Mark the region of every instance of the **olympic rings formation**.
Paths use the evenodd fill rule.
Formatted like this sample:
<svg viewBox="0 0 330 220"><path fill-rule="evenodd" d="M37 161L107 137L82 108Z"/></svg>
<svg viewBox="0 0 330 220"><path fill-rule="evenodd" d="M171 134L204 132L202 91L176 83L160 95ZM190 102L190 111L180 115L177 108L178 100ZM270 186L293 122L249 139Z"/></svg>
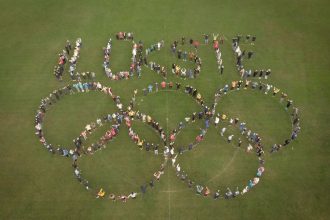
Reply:
<svg viewBox="0 0 330 220"><path fill-rule="evenodd" d="M255 175L242 190L237 189L233 192L228 188L224 196L226 198L232 198L244 194L249 191L258 183L260 178L265 170L264 165L264 149L259 135L247 128L245 122L239 122L239 118L227 118L227 114L222 114L216 113L216 107L223 96L234 91L243 91L249 89L259 91L267 95L269 94L275 97L281 90L272 85L259 82L254 82L247 79L232 82L216 92L214 103L209 107L205 105L202 95L194 88L188 85L183 86L179 83L175 83L162 81L141 91L135 90L129 106L125 108L121 102L120 97L115 95L110 87L104 86L97 82L80 82L68 85L53 92L45 98L43 98L35 116L35 133L42 144L49 152L71 158L75 177L86 189L91 191L98 198L103 198L106 194L102 187L98 188L94 188L87 179L83 177L82 173L78 164L79 157L83 155L93 155L95 151L105 148L107 143L115 139L120 131L120 127L124 124L128 129L128 135L133 142L142 150L154 152L155 156L160 155L164 156L164 161L153 174L156 183L164 173L166 164L170 159L176 170L177 176L182 180L190 187L195 186L198 194L206 196L213 192L215 200L221 196L219 190L210 189L206 186L200 185L196 180L192 180L176 161L177 156L193 149L204 140L206 134L210 126L216 126L220 122L229 126L239 127L240 133L248 140L249 144L247 151L255 151L259 161L259 165ZM43 128L44 117L48 109L60 100L62 96L90 92L101 92L109 96L117 107L119 112L110 113L88 124L78 137L74 139L74 149L67 146L56 146L45 139ZM169 91L181 92L190 96L197 102L200 107L200 112L189 115L172 130L168 136L161 125L150 115L140 112L136 107L136 98L137 94L145 96L155 92L167 92ZM163 41L158 42L146 50L146 56L143 58L141 45L133 42L132 57L132 61L129 72L123 71L113 74L110 68L110 60L112 40L110 39L104 51L104 70L107 76L112 80L127 79L131 77L134 71L140 74L139 66L143 62L153 70L160 74L165 78L167 73L160 65L153 63L149 65L146 61L147 56L153 51L161 49L164 45ZM286 94L282 92L280 99L280 103L286 102L285 107L286 111L292 110L291 117L292 127L291 136L284 140L283 143L274 144L271 149L270 153L276 152L288 145L292 141L296 139L300 129L300 120L298 109L292 105L293 101L287 98ZM176 136L185 128L197 120L203 120L206 128L202 128L200 133L195 139L185 146L175 147ZM160 143L153 143L145 140L133 129L132 125L136 121L140 121L151 127L160 137ZM111 128L95 143L85 147L85 142L90 134L106 123L112 123ZM130 198L135 198L139 194L132 190L131 193L122 194L110 193L108 197L112 200L118 199L125 202ZM185 71L182 73L182 68L176 65L172 66L173 74L186 78ZM199 74L201 63L201 59L196 55L192 59L197 66ZM141 185L142 194L146 192L146 185ZM159 152L160 145L164 145L164 152ZM232 141L228 136L228 142Z"/></svg>

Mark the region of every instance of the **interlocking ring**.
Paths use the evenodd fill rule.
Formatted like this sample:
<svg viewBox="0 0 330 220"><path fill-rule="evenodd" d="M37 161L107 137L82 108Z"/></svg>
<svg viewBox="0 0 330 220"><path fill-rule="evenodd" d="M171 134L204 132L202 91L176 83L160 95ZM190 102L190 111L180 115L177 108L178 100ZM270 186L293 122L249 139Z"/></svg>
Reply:
<svg viewBox="0 0 330 220"><path fill-rule="evenodd" d="M98 82L87 82L83 83L79 82L74 84L66 86L57 90L55 90L46 97L41 100L41 103L35 117L35 125L36 135L38 136L39 140L48 151L52 153L56 153L61 154L65 156L72 155L73 151L67 146L61 146L60 148L56 148L53 143L48 143L44 135L43 128L43 123L45 115L48 109L50 109L55 103L59 102L62 97L66 95L73 95L79 93L85 93L97 91L102 92L107 95L109 95L116 105L119 110L122 110L122 105L119 96L114 95L111 88L104 86ZM93 123L88 126L90 131L97 126L97 123ZM80 151L80 144L75 142L77 151Z"/></svg>
<svg viewBox="0 0 330 220"><path fill-rule="evenodd" d="M96 195L96 198L102 198L107 197L113 201L118 200L125 202L130 198L135 199L140 193L137 193L138 189L135 189L128 192L122 193L124 192L119 193L119 192L110 191L112 187L109 188L110 193L107 194L108 189L104 186L98 186L92 183L85 177L83 173L87 173L82 171L81 167L78 163L79 158L79 154L73 154L72 158L73 164L74 174L76 178L87 190L91 191L93 195ZM119 133L120 127L124 122L129 129L132 125L128 123L127 118L128 116L126 111L122 114L118 113L109 114L111 115L115 115L111 121L107 121L113 123L110 129L106 131L104 135L96 142L85 148L83 141L87 139L88 135L94 131L86 129L82 131L80 136L76 140L82 140L82 147L84 150L84 154L91 156L97 151L106 148L106 143L112 141L116 138ZM166 164L162 163L159 168L153 172L153 175L150 179L149 186L152 187L159 181L164 172L165 165ZM141 183L141 189L142 193L145 193L147 186L145 183ZM137 140L132 139L136 144ZM99 125L103 127L103 124Z"/></svg>
<svg viewBox="0 0 330 220"><path fill-rule="evenodd" d="M227 129L227 127L240 128L240 136L248 140L248 144L246 147L246 152L250 153L255 150L259 163L259 165L254 176L250 180L246 181L247 185L240 190L237 186L236 191L229 189L233 187L228 187L225 189L212 189L209 187L207 185L222 174L223 171L206 181L195 179L195 177L192 177L177 160L177 156L172 158L172 165L176 171L177 177L185 183L190 189L195 189L197 195L202 195L206 197L210 195L215 199L221 198L223 197L227 199L233 198L242 195L251 190L254 186L258 184L262 175L265 170L264 164L265 162L263 155L264 153L261 137L257 133L250 130L248 131L253 135L251 136L244 131L247 130L246 123L240 121L236 118L223 118L220 123L222 128L219 134L219 138L225 138L227 143L237 142L238 144L236 151L233 157L235 157L237 150L241 150L244 149L242 143L242 138L235 139L234 134L230 133L228 136L224 134ZM227 169L227 164L226 166L223 170ZM215 126L213 123L211 126Z"/></svg>
<svg viewBox="0 0 330 220"><path fill-rule="evenodd" d="M237 118L228 118L227 114L216 113L216 106L221 105L220 101L223 96L235 91L254 90L277 97L280 89L270 84L249 80L251 76L268 79L271 70L255 70L252 75L252 70L245 70L243 64L243 56L239 44L239 38L233 39L232 47L237 60L237 66L241 79L233 81L216 91L214 102L211 106L206 106L202 96L197 89L189 85L182 85L178 82L174 83L163 81L150 84L141 91L135 90L129 106L123 106L119 96L115 96L111 88L94 81L95 73L74 73L82 44L82 40L78 37L71 59L67 58L71 50L71 45L67 43L65 50L60 56L58 65L54 70L56 77L61 81L65 63L69 60L70 64L69 72L72 79L79 81L54 91L47 97L42 100L35 117L35 129L38 139L49 152L71 158L75 177L89 191L98 198L103 198L107 196L112 200L120 200L125 202L130 198L135 198L139 194L136 190L123 194L112 192L107 194L103 186L97 186L88 181L78 165L78 158L91 156L97 151L104 149L106 145L117 137L124 124L128 130L128 137L141 149L152 152L157 156L164 156L164 161L154 173L149 184L152 188L164 172L166 163L170 160L175 169L178 177L186 183L189 188L196 187L197 194L207 196L213 193L213 198L216 199L222 196L228 199L242 195L249 191L257 184L264 171L264 149L259 135L246 127L246 123L241 121ZM180 155L192 150L204 140L210 126L216 127L221 124L222 128L219 133L219 138L225 134L227 126L231 126L239 130L240 135L248 141L247 152L255 151L259 161L259 165L254 176L248 181L246 186L233 192L229 187L223 195L219 190L207 188L207 182L190 177L183 169L178 162ZM58 147L46 141L43 130L44 116L48 109L60 100L62 96L88 92L91 91L99 91L111 97L118 109L118 112L110 113L86 125L78 137L74 139L74 147L64 146ZM149 61L149 56L165 47L165 41L160 41L145 49L141 40L137 43L133 41L133 33L119 32L116 36L117 40L125 40L132 44L132 55L129 70L112 73L111 62L112 38L103 49L104 60L103 66L106 76L111 80L131 79L135 74L140 77L143 64L166 79L167 73L170 72L184 79L197 77L201 70L202 61L198 54L199 42L191 39L187 43L185 38L181 37L181 43L177 39L170 47L172 53L179 61L190 62L195 65L194 70L188 70L176 64L172 64L172 71L167 70L165 66L160 65L153 61ZM153 116L140 111L136 102L136 97L143 97L155 92L168 92L171 91L180 92L191 96L200 107L199 111L186 116L168 135L162 126ZM293 106L293 101L289 99L286 93L282 92L279 100L280 104L284 102L285 111L290 112L292 128L291 133L282 143L273 144L269 153L275 153L296 139L300 130L300 120L298 107ZM200 132L190 143L177 145L176 140L177 136L187 127L192 125L196 121L202 122L205 126L200 128ZM134 123L144 123L158 134L160 138L156 141L149 141L138 134L134 128ZM96 143L87 146L85 142L94 131L106 124L112 125ZM223 74L224 67L222 60L222 54L219 47L218 35L213 34L213 44L219 72ZM195 52L189 53L180 47L187 44L195 48ZM141 190L142 194L146 192L147 185L142 183ZM204 45L208 46L208 35L204 35ZM228 143L232 142L234 136L230 134L227 138ZM220 42L222 45L225 37L220 37ZM241 146L242 141L240 137L237 144ZM249 52L248 59L252 57L253 53ZM94 80L91 82L82 82L82 80Z"/></svg>

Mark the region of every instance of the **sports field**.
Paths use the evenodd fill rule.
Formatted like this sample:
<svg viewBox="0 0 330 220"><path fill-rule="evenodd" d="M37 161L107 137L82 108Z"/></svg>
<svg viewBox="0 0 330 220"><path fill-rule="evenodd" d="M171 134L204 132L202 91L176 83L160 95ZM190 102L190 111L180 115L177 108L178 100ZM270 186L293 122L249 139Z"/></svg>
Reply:
<svg viewBox="0 0 330 220"><path fill-rule="evenodd" d="M189 1L184 0L152 1L106 1L0 0L1 11L0 18L0 147L0 219L286 219L329 219L330 191L329 105L330 33L329 1L319 0L264 1L260 0L240 1L223 0ZM130 120L131 126L146 142L159 143L159 156L155 155L153 150L141 150L128 135L129 129L124 120L115 138L105 144L106 148L79 157L79 169L82 176L88 180L89 190L77 180L72 167L72 159L48 152L35 134L35 116L41 100L55 90L77 83L71 80L66 63L62 82L56 79L52 71L68 39L74 47L77 38L81 38L82 42L76 72L95 72L95 82L99 82L105 87L111 87L113 94L118 95L125 111L137 89L133 110L149 115L162 127L167 137L182 121L185 127L180 129L175 138L175 156L181 147L188 147L204 129L206 133L197 146L178 155L175 165L180 164L179 178L170 158L166 161L163 154L164 144L155 130L141 119ZM87 124L105 116L119 111L111 97L99 91L79 92L73 88L74 94L63 96L47 110L43 125L44 136L54 147L63 146L74 149L73 141L85 128ZM126 80L110 80L103 70L104 52L108 39L113 38L110 63L113 73L129 69L132 55L132 42L127 40L116 40L116 32L133 32L135 42L143 41L144 50L157 42L164 41L164 47L149 54L147 59L166 67L168 74L165 79L147 66L142 65L141 77L134 76ZM265 89L244 89L245 80L241 78L236 65L236 56L232 48L232 39L238 35L242 36L239 46L243 50L255 52L250 60L245 56L243 63L246 69L272 69L268 79L250 76L248 80L275 86L281 91L273 97L273 86L266 96ZM188 69L196 66L195 62L179 60L171 51L171 43L178 41L178 50L195 52L202 59L201 71L194 79L177 76L171 72L172 62ZM205 129L205 117L192 122L192 113L203 111L200 101L184 91L188 85L198 90L206 106L212 109L216 93L227 84L229 88L228 94L222 94L215 107L215 116L210 118L210 127ZM247 143L246 134L240 135L240 122L245 122L248 128L260 135L264 151L261 164L254 151L246 152ZM299 108L300 130L297 138L277 152L269 153L274 143L283 144L285 139L291 139L293 106ZM213 45L213 34L219 34L223 42L220 46L224 71L220 75ZM86 140L85 146L95 143L115 122L100 125ZM266 167L259 183L245 194L241 193L255 175L259 166ZM110 200L109 194L126 195L137 191L137 197L126 202ZM196 194L196 185L211 188L211 194L207 196ZM234 192L239 188L240 193L236 198L224 199L228 187ZM286 111L287 101L279 102L282 91L294 102ZM214 126L214 118L217 113L226 115L227 119ZM164 172L158 182L153 175L160 167L164 163ZM232 81L243 81L241 89L230 89ZM189 42L190 38L201 43L196 50ZM106 193L104 198L95 198L101 187ZM228 125L230 118L239 118L237 125ZM222 193L219 199L212 198L217 189ZM209 34L209 43L205 45L203 34ZM246 40L246 35L256 36L256 41ZM225 124L228 128L223 136L219 135ZM187 176L185 180L180 180L183 169ZM229 144L227 139L231 133L235 137ZM142 92L153 84L152 92ZM193 180L193 187L188 187L187 180ZM147 186L145 194L140 190L143 185ZM164 80L167 84L164 90L160 86ZM155 91L155 83L159 83L159 92ZM238 138L242 139L242 145L238 148ZM181 83L181 88L177 90L176 83ZM150 186L150 180L154 180L154 187ZM167 87L170 82L174 84L173 88ZM181 45L183 36L186 44Z"/></svg>

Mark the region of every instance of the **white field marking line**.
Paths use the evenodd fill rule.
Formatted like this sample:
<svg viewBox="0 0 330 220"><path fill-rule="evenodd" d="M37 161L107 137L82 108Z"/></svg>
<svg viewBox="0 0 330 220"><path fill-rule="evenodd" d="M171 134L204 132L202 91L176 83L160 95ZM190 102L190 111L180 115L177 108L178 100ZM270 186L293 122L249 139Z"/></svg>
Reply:
<svg viewBox="0 0 330 220"><path fill-rule="evenodd" d="M166 93L166 131L168 136L168 118L169 114L168 101L168 93ZM168 193L168 219L170 220L171 218L171 193ZM170 184L169 180L170 180L169 176L169 172L166 173L168 173L167 175L168 179L167 177L168 185L168 191L172 191L170 189Z"/></svg>
<svg viewBox="0 0 330 220"><path fill-rule="evenodd" d="M168 93L166 93L166 132L168 132L168 110L169 112L168 107ZM172 193L168 193L169 197L168 206L168 219L170 220L171 218L171 196L170 194ZM168 189L170 192L169 172L166 173L168 173L167 175L168 179L167 177L168 183ZM167 33L165 23L163 23L163 29L165 33ZM167 162L165 159L165 164L166 166Z"/></svg>
<svg viewBox="0 0 330 220"><path fill-rule="evenodd" d="M172 89L159 89L158 92L174 92L178 90Z"/></svg>
<svg viewBox="0 0 330 220"><path fill-rule="evenodd" d="M172 190L169 189L168 192L169 190L168 197L169 197L168 204L168 208L169 206L168 211L169 219L171 219L171 192L170 191ZM168 189L169 187L170 188L169 177L169 173L168 175Z"/></svg>
<svg viewBox="0 0 330 220"><path fill-rule="evenodd" d="M178 90L172 90L160 89L162 90L158 90L157 92L151 92L153 93L156 94L154 93L163 92L174 92ZM137 105L139 105L144 101L142 97L139 102L137 100L136 104L137 102Z"/></svg>
<svg viewBox="0 0 330 220"><path fill-rule="evenodd" d="M159 133L155 130L155 129L150 126L147 126L147 129L157 134ZM144 124L146 124L144 122L140 121L141 122ZM161 140L162 140L160 136L159 138ZM138 121L138 120L139 119L135 120Z"/></svg>
<svg viewBox="0 0 330 220"><path fill-rule="evenodd" d="M237 149L234 154L232 158L231 159L223 169L217 174L206 182L207 183L208 183L220 176L226 171L233 162L236 157L237 153L238 153L238 149Z"/></svg>
<svg viewBox="0 0 330 220"><path fill-rule="evenodd" d="M166 132L168 136L168 122L169 118L168 120L169 113L168 102L168 93L166 93Z"/></svg>
<svg viewBox="0 0 330 220"><path fill-rule="evenodd" d="M187 189L175 190L167 190L159 191L162 193L177 193L191 190L188 188Z"/></svg>

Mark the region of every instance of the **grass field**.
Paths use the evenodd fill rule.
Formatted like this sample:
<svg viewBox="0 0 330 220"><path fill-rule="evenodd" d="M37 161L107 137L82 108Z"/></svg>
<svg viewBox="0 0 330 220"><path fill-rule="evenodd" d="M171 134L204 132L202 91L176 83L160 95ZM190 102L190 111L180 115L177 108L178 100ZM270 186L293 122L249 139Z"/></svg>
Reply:
<svg viewBox="0 0 330 220"><path fill-rule="evenodd" d="M0 219L329 219L330 189L329 152L329 88L330 50L329 1L319 0L263 1L259 0L243 1L217 0L199 1L128 1L108 1L0 0L1 11L0 18L0 123ZM255 53L252 61L244 61L248 68L272 68L272 74L268 81L287 93L300 110L302 129L297 140L276 154L269 154L270 144L281 141L290 134L290 118L277 99L252 90L231 92L220 101L216 110L241 119L260 134L266 146L266 171L259 184L250 193L231 200L204 198L198 196L178 179L171 165L167 164L164 174L153 189L148 188L146 194L126 203L113 202L108 199L98 199L77 182L73 174L70 159L50 154L44 149L34 134L34 117L41 99L53 91L71 82L66 70L63 82L58 82L52 74L58 53L63 49L67 38L72 42L81 36L83 43L77 71L95 71L97 81L112 88L121 98L124 105L128 105L135 88L140 91L151 83L161 82L162 78L147 68L142 68L142 77L130 80L110 81L105 75L102 68L103 59L102 50L110 37L115 38L115 33L121 31L133 31L136 40L141 40L147 46L164 39L166 47L149 57L170 69L171 62L179 62L171 55L170 44L184 36L202 41L202 33L221 33L227 38L221 48L225 70L221 77L217 72L217 65L212 46L201 45L198 53L203 62L201 73L197 79L183 80L171 75L167 80L191 85L200 91L207 105L212 105L215 91L234 80L239 79L231 46L231 38L239 33L243 35L250 34L258 36L255 45L241 44L247 50L252 49ZM140 185L150 180L155 169L159 169L164 157L155 157L152 152L141 151L129 138L127 129L123 126L115 140L107 144L107 148L90 156L83 156L79 160L83 173L90 181L93 187L103 186L107 192L113 190L119 192L139 191ZM242 187L255 173L258 163L255 155L248 155L234 143L228 144L219 134L219 128L210 127L204 141L195 149L182 155L178 160L192 178L213 188ZM111 99L102 93L88 93L66 96L48 111L44 125L45 135L50 142L63 145L72 144L72 139L78 136L86 124L106 114L117 110ZM169 132L181 121L200 107L191 97L183 93L162 91L145 96L138 94L136 108L153 116ZM128 69L131 55L131 43L114 40L111 63L113 72ZM176 139L178 145L187 145L198 133L203 123L198 122L183 129ZM157 134L144 123L135 122L133 126L142 136L151 141L159 141ZM98 139L104 130L93 134L92 140Z"/></svg>

